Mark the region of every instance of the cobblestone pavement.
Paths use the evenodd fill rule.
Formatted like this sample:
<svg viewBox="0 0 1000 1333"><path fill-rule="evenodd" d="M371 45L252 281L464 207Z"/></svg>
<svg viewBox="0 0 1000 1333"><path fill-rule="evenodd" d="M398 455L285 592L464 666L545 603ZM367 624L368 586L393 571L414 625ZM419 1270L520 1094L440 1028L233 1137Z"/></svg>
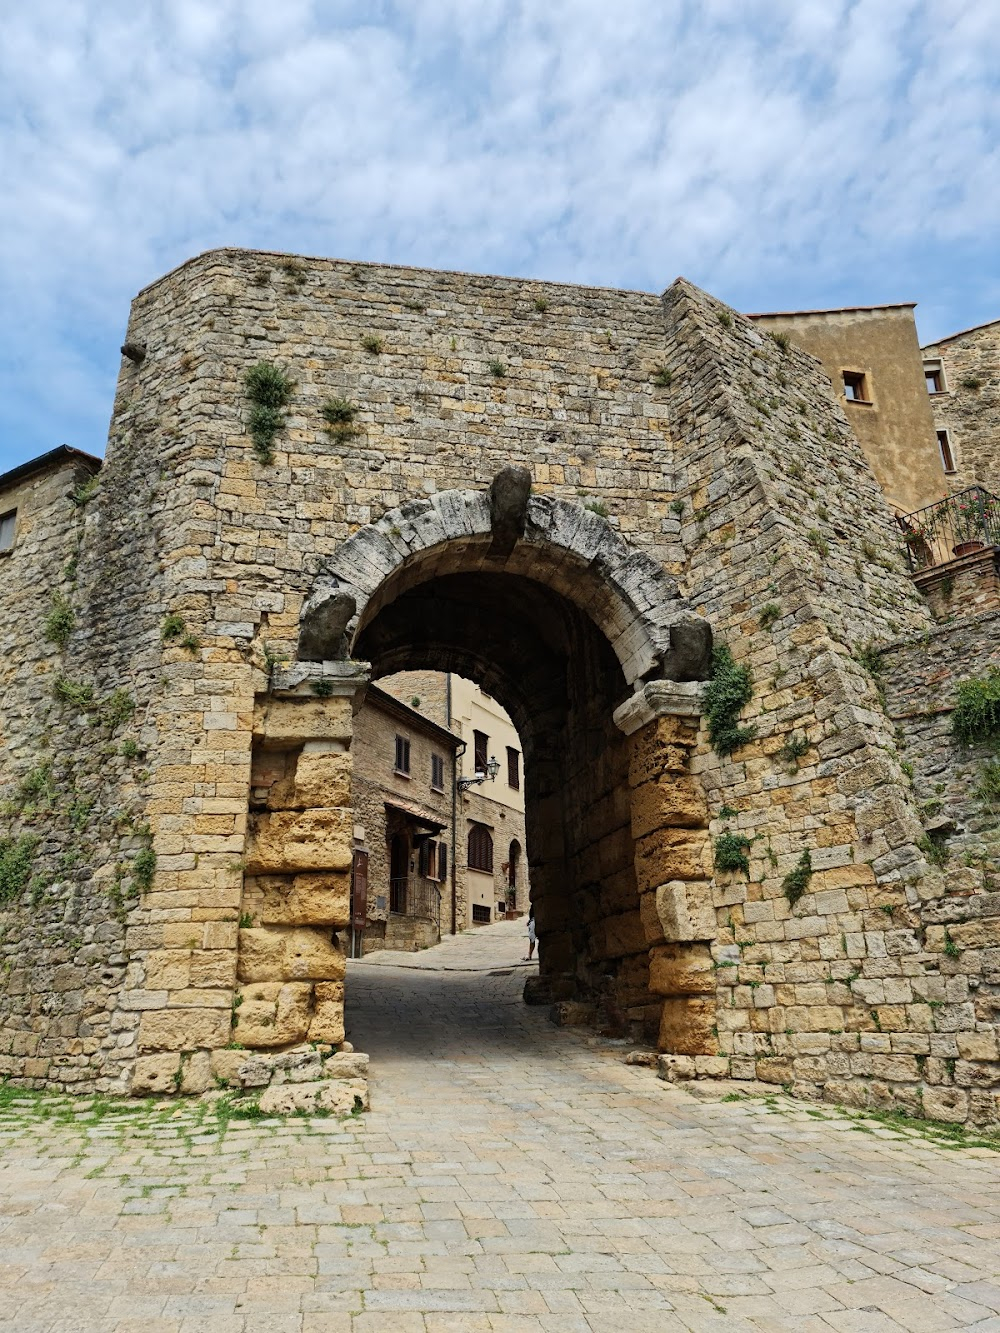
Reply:
<svg viewBox="0 0 1000 1333"><path fill-rule="evenodd" d="M208 1103L101 1106L56 1097L8 1096L0 1115L0 1325L25 1333L320 1333L578 1330L928 1330L1000 1327L1000 1157L984 1148L951 1149L876 1122L785 1100L701 1101L624 1062L621 1047L550 1026L544 1013L521 1005L523 934L517 922L478 932L466 943L468 971L440 971L381 959L349 966L350 1035L373 1059L372 1112L355 1118L220 1122ZM438 955L456 967L462 960L461 940Z"/></svg>

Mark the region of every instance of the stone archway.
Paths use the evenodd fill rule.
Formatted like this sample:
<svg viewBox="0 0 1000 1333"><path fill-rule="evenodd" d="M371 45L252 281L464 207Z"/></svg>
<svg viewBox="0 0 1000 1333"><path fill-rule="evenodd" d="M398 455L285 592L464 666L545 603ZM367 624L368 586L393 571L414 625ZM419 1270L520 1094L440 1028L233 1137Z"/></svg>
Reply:
<svg viewBox="0 0 1000 1333"><path fill-rule="evenodd" d="M294 947L302 969L309 940L292 936L292 927L328 937L334 894L344 896L351 818L344 789L351 768L346 696L360 697L366 679L406 669L448 670L476 679L505 707L522 734L532 897L539 929L541 972L534 999L583 1001L615 1026L659 1037L660 1045L687 1055L714 1051L713 973L702 965L716 931L710 902L706 807L687 763L697 739L697 679L705 674L711 640L709 627L680 601L675 584L650 557L631 548L600 516L561 500L531 496L527 475L510 469L486 492L450 491L402 506L354 534L333 556L302 614L298 664L275 675L271 697L260 710L256 770L280 761L282 777L251 822L252 893L284 876L291 898L311 890L321 912L313 922L274 919L245 932L251 960L239 974L262 981L260 955ZM330 975L317 942L314 975L301 971L301 985L313 984L313 1013L323 986L333 1033L342 1009L342 973ZM331 790L345 805L328 808Z"/></svg>

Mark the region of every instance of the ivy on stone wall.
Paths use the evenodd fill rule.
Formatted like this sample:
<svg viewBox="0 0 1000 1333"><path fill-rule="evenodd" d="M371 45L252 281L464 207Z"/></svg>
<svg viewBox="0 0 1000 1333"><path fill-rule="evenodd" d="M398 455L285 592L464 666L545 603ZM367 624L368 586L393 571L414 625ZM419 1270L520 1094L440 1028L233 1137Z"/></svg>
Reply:
<svg viewBox="0 0 1000 1333"><path fill-rule="evenodd" d="M728 646L715 647L712 654L712 674L703 694L703 711L707 723L710 743L719 757L726 757L756 736L756 727L752 725L740 726L737 720L740 712L753 696L753 681L749 667L736 665Z"/></svg>
<svg viewBox="0 0 1000 1333"><path fill-rule="evenodd" d="M19 837L8 837L0 838L0 904L8 903L15 899L23 892L31 877L35 850L39 839L32 835L23 835Z"/></svg>
<svg viewBox="0 0 1000 1333"><path fill-rule="evenodd" d="M813 873L811 854L807 849L800 857L796 865L784 878L782 882L782 889L790 905L794 906L805 893Z"/></svg>
<svg viewBox="0 0 1000 1333"><path fill-rule="evenodd" d="M1000 740L1000 669L992 668L985 677L963 681L957 686L955 707L952 715L952 730L957 740L964 745Z"/></svg>

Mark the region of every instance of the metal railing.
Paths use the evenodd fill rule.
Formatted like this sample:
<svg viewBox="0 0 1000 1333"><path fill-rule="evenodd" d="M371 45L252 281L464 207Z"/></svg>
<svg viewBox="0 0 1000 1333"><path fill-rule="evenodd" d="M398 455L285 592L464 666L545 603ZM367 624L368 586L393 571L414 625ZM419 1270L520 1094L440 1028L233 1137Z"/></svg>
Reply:
<svg viewBox="0 0 1000 1333"><path fill-rule="evenodd" d="M437 921L440 909L440 893L438 885L433 882L424 882L407 877L393 877L390 881L390 909L391 913Z"/></svg>
<svg viewBox="0 0 1000 1333"><path fill-rule="evenodd" d="M943 565L970 554L1000 546L1000 499L982 488L974 486L908 515L896 517L902 531L910 569L913 574L932 567Z"/></svg>

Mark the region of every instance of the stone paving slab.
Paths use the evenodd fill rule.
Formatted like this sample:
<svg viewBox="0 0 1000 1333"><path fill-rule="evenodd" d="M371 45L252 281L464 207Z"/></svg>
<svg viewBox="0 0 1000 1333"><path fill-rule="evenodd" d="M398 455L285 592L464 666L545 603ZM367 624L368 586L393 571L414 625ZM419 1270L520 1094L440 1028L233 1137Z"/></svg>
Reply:
<svg viewBox="0 0 1000 1333"><path fill-rule="evenodd" d="M372 1057L372 1112L355 1118L220 1121L208 1103L95 1104L5 1090L0 1098L0 1326L32 1333L436 1333L483 1330L493 1333L699 1330L1000 1330L1000 1156L983 1148L952 1148L882 1124L784 1098L703 1101L623 1061L625 1049L582 1032L561 1030L521 1003L521 923L501 923L426 952L418 968L387 961L351 964L349 1033Z"/></svg>

